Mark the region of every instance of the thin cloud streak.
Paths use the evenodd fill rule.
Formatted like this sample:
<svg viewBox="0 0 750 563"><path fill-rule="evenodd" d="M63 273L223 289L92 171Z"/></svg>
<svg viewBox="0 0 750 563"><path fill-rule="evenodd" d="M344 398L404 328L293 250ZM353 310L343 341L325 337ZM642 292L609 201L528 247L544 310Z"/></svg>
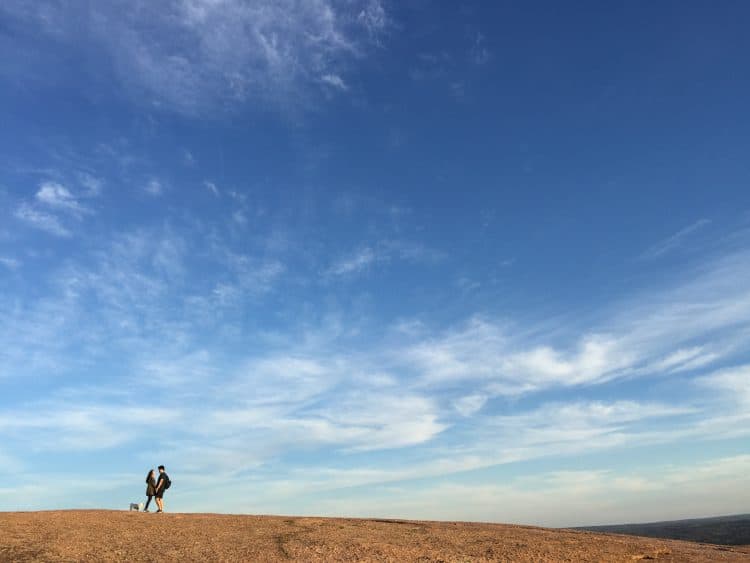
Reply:
<svg viewBox="0 0 750 563"><path fill-rule="evenodd" d="M27 203L23 203L15 210L15 217L32 227L43 231L58 237L67 238L72 236L72 232L62 224L55 215L37 209Z"/></svg>
<svg viewBox="0 0 750 563"><path fill-rule="evenodd" d="M675 250L683 245L684 241L694 233L712 223L709 219L703 218L686 227L669 237L653 245L641 254L641 259L648 260L653 260L661 257Z"/></svg>

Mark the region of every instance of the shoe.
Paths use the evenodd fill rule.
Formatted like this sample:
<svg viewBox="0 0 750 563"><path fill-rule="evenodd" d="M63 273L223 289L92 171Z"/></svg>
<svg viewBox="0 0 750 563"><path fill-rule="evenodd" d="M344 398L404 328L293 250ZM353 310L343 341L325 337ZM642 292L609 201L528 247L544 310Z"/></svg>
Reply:
<svg viewBox="0 0 750 563"><path fill-rule="evenodd" d="M162 510L157 510L156 513L161 513L164 511Z"/></svg>
<svg viewBox="0 0 750 563"><path fill-rule="evenodd" d="M144 509L143 512L147 512L145 513L151 512L147 509Z"/></svg>

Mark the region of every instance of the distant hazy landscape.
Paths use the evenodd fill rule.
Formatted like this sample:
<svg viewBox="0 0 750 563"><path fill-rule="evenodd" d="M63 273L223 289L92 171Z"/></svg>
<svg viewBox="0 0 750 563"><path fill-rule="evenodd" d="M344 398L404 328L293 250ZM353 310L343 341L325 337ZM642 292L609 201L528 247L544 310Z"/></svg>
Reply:
<svg viewBox="0 0 750 563"><path fill-rule="evenodd" d="M750 545L750 514L737 515L646 523L597 526L578 528L591 531L634 535L647 537L677 539L698 542L729 545Z"/></svg>

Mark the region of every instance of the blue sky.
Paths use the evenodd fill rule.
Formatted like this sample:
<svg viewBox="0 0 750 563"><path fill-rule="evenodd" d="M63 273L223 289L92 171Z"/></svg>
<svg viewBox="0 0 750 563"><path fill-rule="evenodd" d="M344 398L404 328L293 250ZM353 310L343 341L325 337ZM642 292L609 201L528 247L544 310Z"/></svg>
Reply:
<svg viewBox="0 0 750 563"><path fill-rule="evenodd" d="M750 135L747 6L740 2L515 3L358 0L183 0L101 3L9 0L0 5L0 414L0 510L125 506L141 497L145 470L164 462L175 484L167 504L173 510L481 520L565 526L747 512L750 468Z"/></svg>

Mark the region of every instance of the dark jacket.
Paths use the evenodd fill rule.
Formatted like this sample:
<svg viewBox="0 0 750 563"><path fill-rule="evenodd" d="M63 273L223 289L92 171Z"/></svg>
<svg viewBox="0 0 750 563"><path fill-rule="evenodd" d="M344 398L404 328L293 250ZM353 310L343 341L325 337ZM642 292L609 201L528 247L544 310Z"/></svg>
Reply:
<svg viewBox="0 0 750 563"><path fill-rule="evenodd" d="M153 477L152 477L145 483L147 483L146 494L148 496L154 496L155 494L155 481Z"/></svg>

